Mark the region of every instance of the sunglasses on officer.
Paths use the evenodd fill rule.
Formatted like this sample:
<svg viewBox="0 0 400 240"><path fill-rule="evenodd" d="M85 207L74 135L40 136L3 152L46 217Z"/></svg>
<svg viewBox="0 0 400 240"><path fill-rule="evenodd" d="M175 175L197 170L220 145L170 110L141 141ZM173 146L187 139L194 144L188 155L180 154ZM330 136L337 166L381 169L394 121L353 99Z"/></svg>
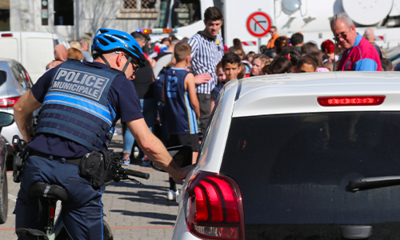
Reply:
<svg viewBox="0 0 400 240"><path fill-rule="evenodd" d="M133 68L133 73L138 72L136 71L140 68L139 66L136 62L135 63L132 57L131 63ZM120 51L115 51L116 55L117 54L123 53L124 55L127 59L128 61L129 59L128 57L124 52Z"/></svg>

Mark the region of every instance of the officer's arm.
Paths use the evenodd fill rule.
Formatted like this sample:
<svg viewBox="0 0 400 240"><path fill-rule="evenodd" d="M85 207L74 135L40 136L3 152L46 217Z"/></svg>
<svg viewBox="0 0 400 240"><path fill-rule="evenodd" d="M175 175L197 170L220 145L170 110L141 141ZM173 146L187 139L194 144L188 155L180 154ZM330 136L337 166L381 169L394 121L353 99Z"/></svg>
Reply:
<svg viewBox="0 0 400 240"><path fill-rule="evenodd" d="M31 140L31 136L33 135L32 120L32 115L33 111L39 108L42 104L36 100L30 89L29 91L24 94L17 102L13 107L14 111L14 118L17 125L19 129L22 134L24 140L27 141L28 139Z"/></svg>
<svg viewBox="0 0 400 240"><path fill-rule="evenodd" d="M143 118L142 118L126 122L127 126L131 132L141 148L144 152L157 166L161 168L167 172L173 177L175 181L180 181L185 178L192 168L193 167L180 168L172 159L172 158L160 140L156 137L151 132Z"/></svg>

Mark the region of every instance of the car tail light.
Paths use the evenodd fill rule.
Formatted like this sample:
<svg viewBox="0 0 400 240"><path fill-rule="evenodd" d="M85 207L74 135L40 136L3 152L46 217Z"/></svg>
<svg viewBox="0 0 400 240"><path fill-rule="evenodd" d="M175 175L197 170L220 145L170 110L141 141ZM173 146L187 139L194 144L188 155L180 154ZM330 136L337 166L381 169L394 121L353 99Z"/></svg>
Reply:
<svg viewBox="0 0 400 240"><path fill-rule="evenodd" d="M1 34L1 37L13 37L13 34L11 33L5 33Z"/></svg>
<svg viewBox="0 0 400 240"><path fill-rule="evenodd" d="M244 240L244 214L241 193L238 184L232 178L222 175L206 172L199 172L188 184L185 201L185 215L188 228L191 233L203 239L231 239Z"/></svg>
<svg viewBox="0 0 400 240"><path fill-rule="evenodd" d="M349 96L345 97L318 97L318 101L321 106L350 106L369 105L378 105L382 104L385 99L385 96Z"/></svg>
<svg viewBox="0 0 400 240"><path fill-rule="evenodd" d="M0 108L13 107L15 103L19 100L20 97L11 97L13 98L8 98L0 99Z"/></svg>

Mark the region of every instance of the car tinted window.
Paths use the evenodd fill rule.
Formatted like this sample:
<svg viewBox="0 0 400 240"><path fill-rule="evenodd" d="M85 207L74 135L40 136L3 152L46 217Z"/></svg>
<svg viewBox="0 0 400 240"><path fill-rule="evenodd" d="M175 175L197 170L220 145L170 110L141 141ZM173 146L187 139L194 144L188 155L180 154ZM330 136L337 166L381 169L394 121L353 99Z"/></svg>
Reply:
<svg viewBox="0 0 400 240"><path fill-rule="evenodd" d="M332 239L317 234L326 234L327 229L340 237L340 224L366 224L374 226L374 231L387 231L385 236L390 236L399 226L388 223L400 222L400 207L397 202L400 197L400 186L385 187L355 192L348 191L349 181L367 177L390 176L400 176L400 149L399 145L400 131L400 112L349 112L347 113L314 113L279 115L233 118L220 172L232 176L238 183L242 192L246 226L246 239L256 239L260 236L268 236L272 235L272 239L285 239L295 232L299 235L293 239L308 239L312 236L321 236L313 239Z"/></svg>
<svg viewBox="0 0 400 240"><path fill-rule="evenodd" d="M27 89L31 89L32 85L31 79L28 73L25 68L21 65L18 64L19 71L20 71L24 81L23 87Z"/></svg>
<svg viewBox="0 0 400 240"><path fill-rule="evenodd" d="M5 82L6 82L7 77L7 73L4 71L0 70L0 86Z"/></svg>
<svg viewBox="0 0 400 240"><path fill-rule="evenodd" d="M31 87L30 80L27 79L27 74L25 70L22 66L18 64L14 64L11 69L17 83L19 85L26 89L30 89Z"/></svg>

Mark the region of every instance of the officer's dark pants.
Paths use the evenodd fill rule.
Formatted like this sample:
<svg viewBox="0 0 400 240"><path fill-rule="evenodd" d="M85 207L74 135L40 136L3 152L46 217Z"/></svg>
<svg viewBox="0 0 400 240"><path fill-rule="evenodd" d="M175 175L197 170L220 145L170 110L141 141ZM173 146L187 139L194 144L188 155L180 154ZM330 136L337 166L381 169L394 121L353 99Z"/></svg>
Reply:
<svg viewBox="0 0 400 240"><path fill-rule="evenodd" d="M59 161L36 156L31 156L27 161L21 179L21 188L19 192L16 207L16 228L30 228L37 229L44 231L44 226L47 224L46 205L42 205L43 210L42 215L39 220L39 210L38 199L31 198L29 195L29 189L35 183L40 181L52 184L56 184L64 187L68 194L68 201L62 204L62 216L63 222L68 233L72 239L94 239L96 240L103 239L103 206L101 200L102 195L105 189L105 185L98 190L94 190L89 181L79 176L77 166Z"/></svg>

